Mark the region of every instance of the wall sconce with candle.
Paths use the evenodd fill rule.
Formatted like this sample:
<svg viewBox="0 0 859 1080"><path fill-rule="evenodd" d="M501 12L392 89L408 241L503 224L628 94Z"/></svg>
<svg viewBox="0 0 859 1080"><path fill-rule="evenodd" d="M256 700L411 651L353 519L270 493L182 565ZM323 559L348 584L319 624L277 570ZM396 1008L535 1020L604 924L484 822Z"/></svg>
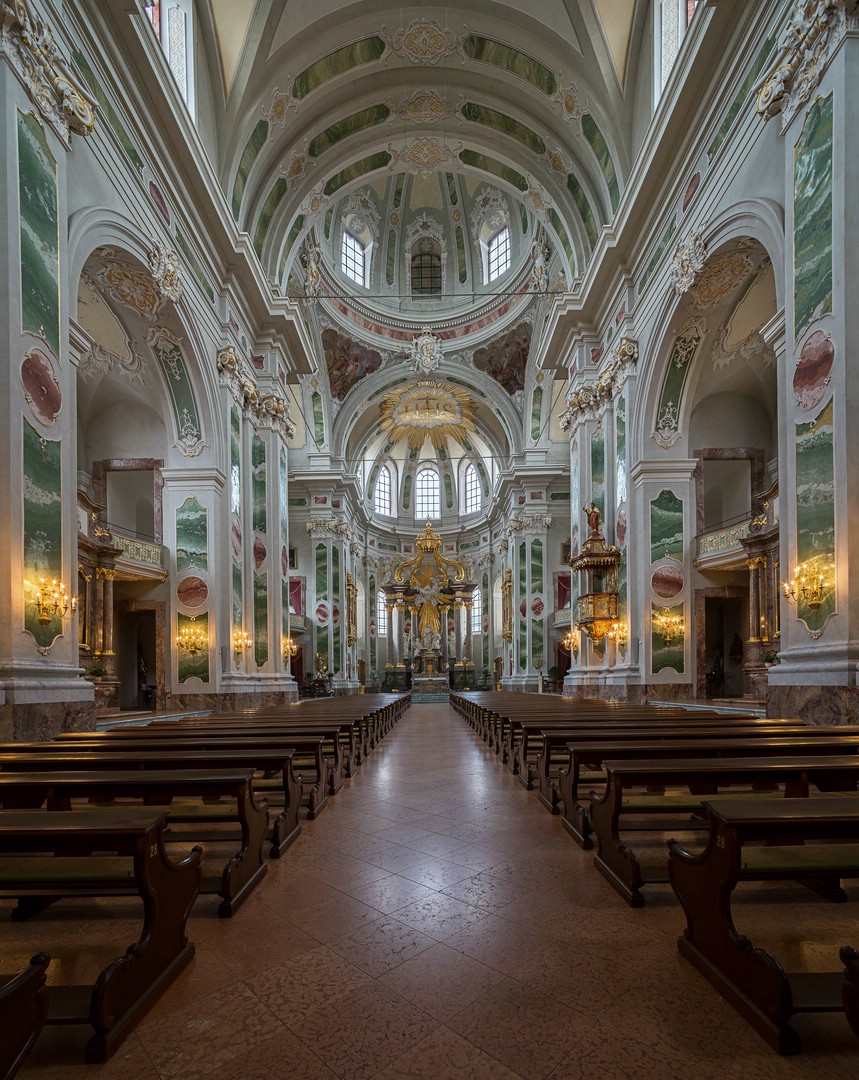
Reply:
<svg viewBox="0 0 859 1080"><path fill-rule="evenodd" d="M796 567L793 578L787 581L782 582L783 595L788 602L795 605L803 603L813 610L817 610L822 604L825 594L829 587L824 574L815 564L803 563Z"/></svg>
<svg viewBox="0 0 859 1080"><path fill-rule="evenodd" d="M194 625L193 618L179 629L176 639L176 645L179 650L191 656L195 656L208 650L208 633L202 627Z"/></svg>
<svg viewBox="0 0 859 1080"><path fill-rule="evenodd" d="M56 579L49 581L43 576L35 587L32 604L35 608L39 622L43 628L48 626L55 618L68 619L72 618L77 608L77 598L70 596L64 584ZM32 583L27 583L32 588Z"/></svg>
<svg viewBox="0 0 859 1080"><path fill-rule="evenodd" d="M237 659L245 652L251 649L253 645L253 640L250 634L242 629L236 629L233 633L232 641L234 653Z"/></svg>

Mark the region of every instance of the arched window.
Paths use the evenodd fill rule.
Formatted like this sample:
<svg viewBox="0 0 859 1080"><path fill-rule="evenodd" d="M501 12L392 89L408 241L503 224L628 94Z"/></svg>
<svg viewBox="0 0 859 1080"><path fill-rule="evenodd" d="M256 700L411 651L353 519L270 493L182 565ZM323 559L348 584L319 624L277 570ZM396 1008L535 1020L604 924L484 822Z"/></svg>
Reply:
<svg viewBox="0 0 859 1080"><path fill-rule="evenodd" d="M483 616L482 609L482 593L480 589L476 589L473 594L473 601L471 615L471 634L478 634L482 633L482 620Z"/></svg>
<svg viewBox="0 0 859 1080"><path fill-rule="evenodd" d="M377 636L387 635L388 631L388 614L384 591L379 590L376 599L376 612Z"/></svg>
<svg viewBox="0 0 859 1080"><path fill-rule="evenodd" d="M481 506L481 490L478 472L474 464L469 464L465 470L464 479L464 513L469 514L474 513L480 510Z"/></svg>
<svg viewBox="0 0 859 1080"><path fill-rule="evenodd" d="M657 50L656 61L658 76L654 81L656 101L667 81L679 51L682 40L694 14L698 0L661 0L655 7L655 18L658 30L654 36Z"/></svg>
<svg viewBox="0 0 859 1080"><path fill-rule="evenodd" d="M510 232L509 227L505 226L490 238L488 246L488 279L491 283L505 273L510 267L511 263Z"/></svg>
<svg viewBox="0 0 859 1080"><path fill-rule="evenodd" d="M391 475L388 466L382 466L377 477L374 494L374 508L377 513L388 515L392 515L391 482Z"/></svg>
<svg viewBox="0 0 859 1080"><path fill-rule="evenodd" d="M175 79L181 95L193 117L195 111L194 88L194 62L193 47L194 33L192 0L159 0L144 4L151 23L166 55L170 69Z"/></svg>
<svg viewBox="0 0 859 1080"><path fill-rule="evenodd" d="M440 485L438 473L434 470L429 468L423 468L417 474L415 484L415 514L417 519L437 519L441 517L440 496Z"/></svg>
<svg viewBox="0 0 859 1080"><path fill-rule="evenodd" d="M365 286L366 260L365 246L348 230L344 230L342 235L341 248L341 269L344 274L361 285Z"/></svg>
<svg viewBox="0 0 859 1080"><path fill-rule="evenodd" d="M412 247L411 264L411 291L413 297L439 296L442 291L442 279L441 248L437 241L424 236Z"/></svg>

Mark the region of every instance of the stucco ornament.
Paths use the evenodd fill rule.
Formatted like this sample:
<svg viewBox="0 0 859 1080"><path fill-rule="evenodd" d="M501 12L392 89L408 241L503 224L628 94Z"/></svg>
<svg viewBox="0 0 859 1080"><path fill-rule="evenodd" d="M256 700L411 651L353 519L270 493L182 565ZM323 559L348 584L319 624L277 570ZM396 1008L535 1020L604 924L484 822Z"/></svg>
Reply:
<svg viewBox="0 0 859 1080"><path fill-rule="evenodd" d="M175 302L181 301L183 294L183 287L181 279L181 268L177 252L158 241L148 255L148 263L154 284L161 295Z"/></svg>
<svg viewBox="0 0 859 1080"><path fill-rule="evenodd" d="M353 540L353 534L345 519L339 519L332 515L322 518L314 518L307 520L305 524L307 532L314 538L329 538L349 542Z"/></svg>
<svg viewBox="0 0 859 1080"><path fill-rule="evenodd" d="M411 361L412 369L416 374L425 375L430 373L438 368L443 357L443 352L441 346L441 339L433 334L430 327L424 326L419 336L412 340L409 350L409 357Z"/></svg>
<svg viewBox="0 0 859 1080"><path fill-rule="evenodd" d="M614 348L608 353L600 375L595 383L585 383L574 390L568 396L565 409L559 418L563 431L572 431L583 420L599 418L603 415L617 396L637 363L639 354L637 341L627 337L622 337Z"/></svg>
<svg viewBox="0 0 859 1080"><path fill-rule="evenodd" d="M460 36L448 29L443 29L436 20L424 19L415 19L406 27L389 36L384 25L381 29L381 35L393 53L416 64L433 65L446 56L458 50L467 32L465 28Z"/></svg>
<svg viewBox="0 0 859 1080"><path fill-rule="evenodd" d="M552 101L561 106L564 122L574 121L580 128L582 115L588 110L588 103L580 99L576 84L571 82L567 87L561 86L559 78L559 87Z"/></svg>
<svg viewBox="0 0 859 1080"><path fill-rule="evenodd" d="M670 277L675 294L681 296L691 288L704 265L707 257L707 249L700 230L693 230L688 235L685 240L678 243L674 254Z"/></svg>
<svg viewBox="0 0 859 1080"><path fill-rule="evenodd" d="M848 15L852 21L856 19L857 5L856 0L798 0L781 34L777 60L758 87L756 104L757 112L765 122L781 113L781 133L785 131L804 104L810 99L848 29Z"/></svg>
<svg viewBox="0 0 859 1080"><path fill-rule="evenodd" d="M290 78L285 90L275 89L268 109L266 113L266 118L271 128L278 126L285 126L289 108L298 109L298 101L292 95L292 82Z"/></svg>
<svg viewBox="0 0 859 1080"><path fill-rule="evenodd" d="M93 102L72 79L70 67L61 56L54 41L51 28L32 14L30 0L0 0L0 51L38 109L67 147L71 145L71 133L89 136L94 128L95 115Z"/></svg>
<svg viewBox="0 0 859 1080"><path fill-rule="evenodd" d="M508 537L517 534L540 534L546 532L551 525L552 516L544 514L530 514L522 511L512 516L505 531Z"/></svg>
<svg viewBox="0 0 859 1080"><path fill-rule="evenodd" d="M396 109L396 114L400 119L412 121L418 123L435 124L440 120L452 117L455 112L455 106L450 100L442 97L435 89L418 89L410 97L403 100Z"/></svg>
<svg viewBox="0 0 859 1080"><path fill-rule="evenodd" d="M462 148L462 142L454 149L434 138L420 138L398 150L390 142L387 149L392 156L389 171L403 169L412 173L427 173L446 165L454 168L460 163L457 155Z"/></svg>

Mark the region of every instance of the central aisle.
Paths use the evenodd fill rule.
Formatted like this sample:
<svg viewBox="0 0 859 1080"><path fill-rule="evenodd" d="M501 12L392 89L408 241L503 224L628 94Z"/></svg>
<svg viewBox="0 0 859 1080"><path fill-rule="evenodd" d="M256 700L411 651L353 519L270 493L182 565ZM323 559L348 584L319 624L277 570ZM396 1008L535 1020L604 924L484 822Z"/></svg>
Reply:
<svg viewBox="0 0 859 1080"><path fill-rule="evenodd" d="M842 1015L800 1020L808 1049L800 1058L779 1059L676 951L683 916L668 886L653 889L643 910L628 909L534 795L526 791L448 705L414 705L315 822L305 822L301 836L232 920L217 920L214 900L201 901L188 925L197 958L144 1019L117 1059L102 1068L48 1068L44 1051L20 1075L71 1078L277 1080L502 1078L712 1080L790 1077L839 1080L856 1073L859 1047ZM817 904L822 919L851 916L802 890L800 902ZM775 903L755 917L771 921Z"/></svg>

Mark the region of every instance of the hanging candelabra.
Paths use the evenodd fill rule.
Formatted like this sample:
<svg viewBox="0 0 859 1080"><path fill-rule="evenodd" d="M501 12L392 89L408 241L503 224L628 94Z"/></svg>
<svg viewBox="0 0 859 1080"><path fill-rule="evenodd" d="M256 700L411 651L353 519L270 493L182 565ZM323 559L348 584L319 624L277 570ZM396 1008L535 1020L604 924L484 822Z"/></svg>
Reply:
<svg viewBox="0 0 859 1080"><path fill-rule="evenodd" d="M242 629L236 629L233 633L233 650L236 656L242 655L242 653L251 649L253 645L253 640L250 634L246 631Z"/></svg>
<svg viewBox="0 0 859 1080"><path fill-rule="evenodd" d="M652 614L652 624L655 631L668 643L681 639L685 634L685 621L682 615L672 615L668 609L663 610Z"/></svg>
<svg viewBox="0 0 859 1080"><path fill-rule="evenodd" d="M288 636L283 639L283 652L284 660L291 659L297 655L299 648L298 643L290 636Z"/></svg>

